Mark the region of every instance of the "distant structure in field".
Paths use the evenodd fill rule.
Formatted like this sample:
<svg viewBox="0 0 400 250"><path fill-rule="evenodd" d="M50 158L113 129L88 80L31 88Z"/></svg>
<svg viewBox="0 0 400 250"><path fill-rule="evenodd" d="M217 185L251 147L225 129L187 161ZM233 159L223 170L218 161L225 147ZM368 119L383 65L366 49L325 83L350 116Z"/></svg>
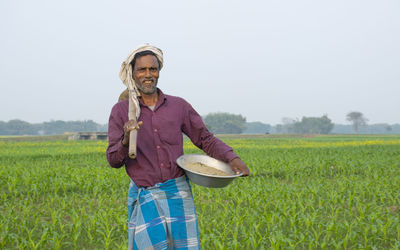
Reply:
<svg viewBox="0 0 400 250"><path fill-rule="evenodd" d="M73 133L66 133L68 136L68 140L107 140L108 136L108 133L106 132L75 132L77 133L71 132Z"/></svg>

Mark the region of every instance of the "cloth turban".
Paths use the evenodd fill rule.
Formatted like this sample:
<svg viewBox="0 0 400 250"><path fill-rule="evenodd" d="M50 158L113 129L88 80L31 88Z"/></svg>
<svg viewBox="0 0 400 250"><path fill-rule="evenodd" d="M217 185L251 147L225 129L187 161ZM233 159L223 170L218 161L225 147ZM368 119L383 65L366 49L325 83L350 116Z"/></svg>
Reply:
<svg viewBox="0 0 400 250"><path fill-rule="evenodd" d="M140 108L138 98L140 95L140 93L136 86L136 84L133 78L133 74L132 67L131 63L137 53L145 51L149 51L153 52L156 56L159 62L160 70L163 66L163 55L162 50L154 46L147 44L140 46L133 50L122 64L121 69L119 75L120 78L124 84L128 88L129 94L129 119L138 119L140 115Z"/></svg>

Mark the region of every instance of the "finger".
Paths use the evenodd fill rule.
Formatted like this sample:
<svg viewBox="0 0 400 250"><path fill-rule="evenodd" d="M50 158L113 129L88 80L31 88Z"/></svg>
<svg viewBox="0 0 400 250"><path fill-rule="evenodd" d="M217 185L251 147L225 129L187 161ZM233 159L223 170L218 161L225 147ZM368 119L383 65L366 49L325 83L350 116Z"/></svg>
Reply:
<svg viewBox="0 0 400 250"><path fill-rule="evenodd" d="M125 125L124 128L124 133L127 134L130 132L129 127L130 126Z"/></svg>
<svg viewBox="0 0 400 250"><path fill-rule="evenodd" d="M140 129L141 125L142 127L143 122L141 121L140 121L136 124L138 125L134 128L136 129Z"/></svg>
<svg viewBox="0 0 400 250"><path fill-rule="evenodd" d="M239 169L235 167L234 166L233 170L235 173L235 174L239 175L241 173Z"/></svg>
<svg viewBox="0 0 400 250"><path fill-rule="evenodd" d="M236 168L242 175L243 176L247 176L248 174L248 169L246 165L242 164L238 165Z"/></svg>
<svg viewBox="0 0 400 250"><path fill-rule="evenodd" d="M243 176L247 176L251 173L249 173L249 169L247 167L243 167L242 166L241 171L243 174Z"/></svg>
<svg viewBox="0 0 400 250"><path fill-rule="evenodd" d="M138 129L138 123L135 122L137 121L131 121L127 124L127 128L129 132L134 130L137 129Z"/></svg>
<svg viewBox="0 0 400 250"><path fill-rule="evenodd" d="M128 121L128 122L124 124L123 128L125 132L126 133L131 131L132 126L132 122Z"/></svg>

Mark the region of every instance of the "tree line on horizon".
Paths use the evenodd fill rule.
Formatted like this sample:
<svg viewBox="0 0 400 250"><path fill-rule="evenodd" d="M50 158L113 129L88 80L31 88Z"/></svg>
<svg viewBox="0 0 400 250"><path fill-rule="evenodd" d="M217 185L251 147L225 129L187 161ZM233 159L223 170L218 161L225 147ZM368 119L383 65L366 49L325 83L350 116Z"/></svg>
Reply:
<svg viewBox="0 0 400 250"><path fill-rule="evenodd" d="M240 115L236 115L227 113L210 113L203 118L209 130L214 133L219 134L286 134L358 134L400 134L400 124L396 124L390 125L385 123L383 124L377 124L367 125L368 120L361 112L353 111L347 114L346 119L352 124L350 125L334 124L328 117L326 114L320 117L304 117L300 120L296 119L286 118L282 118L282 124L278 124L274 126L260 122L246 122L246 118Z"/></svg>
<svg viewBox="0 0 400 250"><path fill-rule="evenodd" d="M0 135L52 135L63 134L67 132L102 132L107 131L107 125L102 125L95 122L91 120L79 121L70 121L54 120L47 122L32 124L28 122L19 119L15 119L7 122L0 121Z"/></svg>
<svg viewBox="0 0 400 250"><path fill-rule="evenodd" d="M220 112L218 113L210 113L203 117L203 119L208 129L215 134L357 134L400 134L400 124L367 124L368 119L360 112L351 112L347 114L346 119L353 124L349 125L335 124L325 115L318 117L302 117L301 121L300 119L282 118L282 124L272 125L260 122L247 122L245 117L241 115ZM79 121L63 121L59 120L33 124L17 119L6 122L0 121L0 135L50 135L63 134L67 132L105 132L108 128L108 124L99 124L91 120Z"/></svg>

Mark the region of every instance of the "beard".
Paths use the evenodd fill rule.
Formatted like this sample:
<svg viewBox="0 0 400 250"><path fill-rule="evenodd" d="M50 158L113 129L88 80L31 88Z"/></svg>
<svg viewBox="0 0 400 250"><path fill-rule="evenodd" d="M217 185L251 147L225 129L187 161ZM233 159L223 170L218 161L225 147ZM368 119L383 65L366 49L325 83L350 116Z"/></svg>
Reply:
<svg viewBox="0 0 400 250"><path fill-rule="evenodd" d="M143 82L136 83L136 87L138 88L140 92L147 95L151 95L155 93L157 90L157 80L155 79L150 80L153 82L149 83L142 83L146 81L145 79Z"/></svg>

